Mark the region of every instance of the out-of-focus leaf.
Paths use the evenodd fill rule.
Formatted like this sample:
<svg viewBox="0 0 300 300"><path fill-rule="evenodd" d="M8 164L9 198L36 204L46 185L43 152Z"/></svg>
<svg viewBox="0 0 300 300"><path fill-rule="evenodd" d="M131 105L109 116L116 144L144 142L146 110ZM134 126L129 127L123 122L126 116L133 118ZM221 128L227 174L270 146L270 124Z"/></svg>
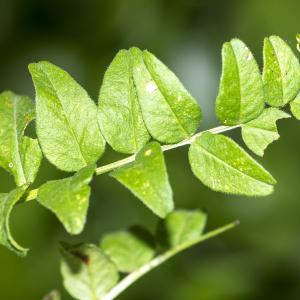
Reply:
<svg viewBox="0 0 300 300"><path fill-rule="evenodd" d="M264 61L263 78L266 101L269 105L277 107L283 106L293 99L296 96L300 89L300 67L298 59L288 45L278 36L273 36L264 39Z"/></svg>
<svg viewBox="0 0 300 300"><path fill-rule="evenodd" d="M38 171L42 157L42 154L37 140L24 136L24 131L28 124L35 118L34 105L30 98L24 96L20 96L8 91L0 94L0 166L2 167L14 176L16 184L19 186L28 183L32 183L34 180Z"/></svg>
<svg viewBox="0 0 300 300"><path fill-rule="evenodd" d="M76 171L88 165L97 161L104 151L105 145L105 141L101 134L98 123L98 111L96 106L85 91L69 74L58 67L48 62L33 63L28 66L35 86L36 94L36 109L37 135L43 151L48 160L61 170L68 171Z"/></svg>
<svg viewBox="0 0 300 300"><path fill-rule="evenodd" d="M132 75L132 59L129 50L121 50L115 57L105 74L101 88L99 98L99 122L101 130L106 140L115 151L126 153L135 153L141 149L146 144L150 137L144 123L138 101Z"/></svg>
<svg viewBox="0 0 300 300"><path fill-rule="evenodd" d="M296 119L300 120L300 92L299 92L296 97L291 103L290 101L290 108L293 115Z"/></svg>
<svg viewBox="0 0 300 300"><path fill-rule="evenodd" d="M59 292L60 291L54 290L53 290L44 297L43 300L61 300L61 296Z"/></svg>
<svg viewBox="0 0 300 300"><path fill-rule="evenodd" d="M20 256L25 256L29 250L20 246L14 239L11 234L9 224L9 220L11 212L14 206L20 199L24 194L28 187L28 185L24 185L17 188L6 194L0 194L0 243L16 253L16 254Z"/></svg>
<svg viewBox="0 0 300 300"><path fill-rule="evenodd" d="M242 125L242 137L245 143L249 149L259 156L263 156L265 150L269 144L278 139L279 139L280 135L278 133L276 123L277 120L290 117L290 115L276 108L266 108L260 116L253 120L247 123Z"/></svg>
<svg viewBox="0 0 300 300"><path fill-rule="evenodd" d="M58 218L62 223L67 231L72 234L78 234L83 230L86 220L86 216L89 204L90 188L88 184L91 180L95 169L95 164L86 167L80 170L74 176L63 179L50 181L41 186L39 189L37 197L38 202L55 213Z"/></svg>
<svg viewBox="0 0 300 300"><path fill-rule="evenodd" d="M173 201L172 190L169 182L163 154L159 143L155 142L151 142L141 149L136 156L135 161L112 172L111 175L115 178L131 191L147 206L157 215L163 218L171 211L172 211L174 206Z"/></svg>
<svg viewBox="0 0 300 300"><path fill-rule="evenodd" d="M129 273L140 267L150 261L153 257L155 253L155 244L154 239L148 231L142 227L138 226L134 226L126 230L119 231L111 233L105 235L101 241L101 247L107 256L115 263L118 268L118 270L125 273Z"/></svg>
<svg viewBox="0 0 300 300"><path fill-rule="evenodd" d="M70 245L62 244L61 250L62 256L61 271L65 288L73 298L80 300L97 300L102 298L119 280L119 274L116 266L96 245L88 244L83 244L71 246Z"/></svg>
<svg viewBox="0 0 300 300"><path fill-rule="evenodd" d="M257 117L262 111L264 107L264 96L263 85L259 69L254 57L246 45L241 41L237 39L234 39L224 44L222 50L222 60L223 64L222 69L222 73L218 95L216 101L216 113L219 120L223 123L229 125L241 124Z"/></svg>
<svg viewBox="0 0 300 300"><path fill-rule="evenodd" d="M133 71L133 75L139 101L146 126L153 138L164 143L175 143L187 138L195 133L199 125L201 118L201 110L196 101L187 91L175 75L160 61L152 54L147 51L142 51L136 48L130 50L134 64Z"/></svg>
<svg viewBox="0 0 300 300"><path fill-rule="evenodd" d="M222 135L213 134L206 131L196 139L192 144L189 151L189 158L192 170L196 177L213 190L233 194L239 194L251 196L260 196L269 195L273 190L273 186L276 182L273 177L238 145L231 139Z"/></svg>

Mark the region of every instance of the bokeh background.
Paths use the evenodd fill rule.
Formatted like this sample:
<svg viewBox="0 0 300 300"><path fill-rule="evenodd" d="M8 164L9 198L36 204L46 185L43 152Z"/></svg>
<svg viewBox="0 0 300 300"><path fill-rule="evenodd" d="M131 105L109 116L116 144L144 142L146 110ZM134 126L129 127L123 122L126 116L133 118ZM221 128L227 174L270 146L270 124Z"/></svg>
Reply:
<svg viewBox="0 0 300 300"><path fill-rule="evenodd" d="M273 34L281 35L296 50L295 34L300 30L300 0L253 0L249 1L235 0L220 1L214 0L110 0L106 1L94 0L0 0L0 90L10 89L20 94L35 95L27 67L28 63L42 59L51 61L69 71L87 90L93 98L97 98L104 71L119 49L134 46L149 49L171 67L201 104L204 116L201 129L210 128L218 124L214 116L214 107L221 67L220 51L222 43L234 37L238 37L245 41L255 54L260 65L263 37ZM164 300L221 300L300 299L300 122L293 120L280 121L280 133L282 138L268 149L262 163L278 180L275 193L266 198L252 198L228 196L210 191L194 178L188 166L186 148L167 153L166 158L177 207L192 208L205 208L209 213L208 230L236 219L241 221L240 227L183 253L146 276L117 299L124 300ZM102 233L140 223L153 231L157 220L139 201L113 179L104 175L95 178L92 184L92 195L87 224L83 233L77 237L68 236L53 214L34 202L17 206L12 215L12 228L17 240L31 249L27 258L23 260L0 246L0 300L42 299L43 295L55 287L63 292L63 299L71 299L64 290L61 283L57 245L60 240L98 242ZM65 176L44 160L37 180L36 187L47 180ZM13 188L13 178L0 170L0 192L6 192ZM114 152L108 151L98 164L103 164L119 158ZM232 135L239 141L239 131Z"/></svg>

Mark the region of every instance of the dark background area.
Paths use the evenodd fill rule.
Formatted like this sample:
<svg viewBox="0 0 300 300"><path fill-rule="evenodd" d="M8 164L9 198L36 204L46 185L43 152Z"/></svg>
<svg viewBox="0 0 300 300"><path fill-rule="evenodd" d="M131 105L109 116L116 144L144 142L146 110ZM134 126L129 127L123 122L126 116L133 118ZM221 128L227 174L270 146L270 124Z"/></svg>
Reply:
<svg viewBox="0 0 300 300"><path fill-rule="evenodd" d="M28 63L40 60L48 60L62 67L73 75L87 90L92 97L96 100L105 69L119 49L134 46L151 50L175 72L200 103L204 116L200 129L210 128L218 125L214 115L214 105L220 74L221 64L220 51L222 43L234 37L238 37L245 41L254 53L260 65L263 37L277 33L296 50L295 34L300 31L300 2L291 0L279 1L272 0L235 1L173 0L167 1L151 0L68 1L62 0L0 0L0 91L10 89L17 93L34 96L33 86L27 69ZM206 208L209 216L208 230L237 219L241 221L240 227L185 252L146 276L117 299L124 300L150 299L197 300L300 299L300 133L300 122L291 119L279 122L281 138L268 149L263 160L259 159L278 181L274 194L264 198L253 198L228 196L210 191L194 178L188 166L186 148L168 152L166 158L177 207L192 208ZM98 242L102 233L140 223L153 230L158 219L126 190L106 174L95 178L92 184L92 196L86 228L80 236L72 237L68 236L53 214L34 202L17 206L12 216L12 232L20 243L31 248L28 257L21 259L1 246L0 250L0 300L42 299L43 295L53 288L63 291L59 270L59 258L57 244L60 240ZM36 187L47 180L64 176L44 159L37 181ZM12 177L0 170L0 192L7 192L14 186ZM109 150L98 164L113 161L121 157ZM232 136L240 141L238 129ZM71 299L64 291L63 299Z"/></svg>

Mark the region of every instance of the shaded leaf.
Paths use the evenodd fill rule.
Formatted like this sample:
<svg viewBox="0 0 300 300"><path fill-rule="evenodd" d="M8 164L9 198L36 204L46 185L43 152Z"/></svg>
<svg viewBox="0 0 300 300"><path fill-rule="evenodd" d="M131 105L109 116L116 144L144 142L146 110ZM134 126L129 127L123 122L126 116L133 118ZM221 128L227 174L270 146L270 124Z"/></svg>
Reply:
<svg viewBox="0 0 300 300"><path fill-rule="evenodd" d="M164 143L175 143L189 137L195 133L199 125L201 118L201 110L196 101L187 91L175 75L160 61L152 54L147 51L142 51L133 47L130 51L132 55L134 64L133 75L136 88L145 124L153 138Z"/></svg>
<svg viewBox="0 0 300 300"><path fill-rule="evenodd" d="M8 91L0 94L0 166L13 175L17 185L20 186L26 183L32 183L34 180L38 171L42 158L42 154L37 140L24 136L24 131L28 124L35 118L34 105L30 98L24 96L20 96Z"/></svg>
<svg viewBox="0 0 300 300"><path fill-rule="evenodd" d="M276 108L266 108L260 116L253 120L247 123L242 125L242 137L245 143L249 149L259 156L263 156L265 150L269 144L276 140L280 137L277 130L276 122L277 120L290 117L290 115Z"/></svg>
<svg viewBox="0 0 300 300"><path fill-rule="evenodd" d="M111 233L105 235L101 241L101 247L107 256L115 263L118 268L118 270L125 273L129 273L140 267L150 261L153 257L155 253L155 244L154 239L150 233L147 230L140 226L135 226L125 230L119 231Z"/></svg>
<svg viewBox="0 0 300 300"><path fill-rule="evenodd" d="M238 145L231 139L222 135L218 135L207 132L203 132L192 144L189 151L189 158L192 170L196 177L213 190L233 194L239 194L251 196L262 196L270 194L273 190L273 186L276 182L273 177Z"/></svg>
<svg viewBox="0 0 300 300"><path fill-rule="evenodd" d="M218 95L216 101L216 113L219 120L223 123L229 125L234 125L246 122L258 116L262 111L264 107L264 96L263 85L259 69L254 57L246 45L241 41L237 39L234 39L224 44L222 50L222 73Z"/></svg>
<svg viewBox="0 0 300 300"><path fill-rule="evenodd" d="M88 165L97 161L104 151L105 142L100 132L97 117L98 113L97 108L86 92L69 74L58 67L48 62L41 62L28 65L33 80L36 92L37 135L43 152L49 161L61 170L68 171L76 171Z"/></svg>
<svg viewBox="0 0 300 300"><path fill-rule="evenodd" d="M129 189L147 206L156 214L161 217L165 217L169 212L173 210L173 201L172 190L169 182L163 154L159 143L155 142L150 142L137 154L135 161L112 172L111 175Z"/></svg>
<svg viewBox="0 0 300 300"><path fill-rule="evenodd" d="M300 92L299 92L296 97L291 103L290 101L290 108L293 115L296 119L300 120Z"/></svg>
<svg viewBox="0 0 300 300"><path fill-rule="evenodd" d="M28 253L28 249L22 247L16 242L12 236L10 231L9 220L11 212L14 206L21 198L24 194L28 187L28 185L24 185L13 190L7 194L0 194L0 243L16 253L16 254L20 256L24 256Z"/></svg>
<svg viewBox="0 0 300 300"><path fill-rule="evenodd" d="M81 300L96 300L100 299L118 282L119 278L118 270L115 265L97 246L90 244L81 244L72 246L64 244L63 243L61 251L62 255L61 270L64 286L73 298Z"/></svg>
<svg viewBox="0 0 300 300"><path fill-rule="evenodd" d="M80 170L73 176L63 179L50 181L41 186L38 191L37 200L38 202L55 213L58 218L62 223L67 231L72 234L79 234L83 229L86 221L86 217L89 204L90 188L88 184L91 180L96 167L95 165L90 165Z"/></svg>
<svg viewBox="0 0 300 300"><path fill-rule="evenodd" d="M139 105L137 96L133 81L132 72L132 59L129 51L125 50L121 50L116 56L107 70L104 77L99 96L99 122L101 130L106 140L114 150L124 153L135 153L139 150L146 144L150 137L144 123Z"/></svg>
<svg viewBox="0 0 300 300"><path fill-rule="evenodd" d="M264 61L263 78L266 101L269 105L277 107L283 106L293 99L296 96L300 89L300 67L298 59L288 45L278 36L273 36L264 39L264 49L263 53L264 57Z"/></svg>
<svg viewBox="0 0 300 300"><path fill-rule="evenodd" d="M180 209L172 212L163 220L159 223L157 235L161 245L165 248L172 248L182 244L190 242L196 239L201 236L204 230L206 223L207 217L205 213L199 210L184 210Z"/></svg>

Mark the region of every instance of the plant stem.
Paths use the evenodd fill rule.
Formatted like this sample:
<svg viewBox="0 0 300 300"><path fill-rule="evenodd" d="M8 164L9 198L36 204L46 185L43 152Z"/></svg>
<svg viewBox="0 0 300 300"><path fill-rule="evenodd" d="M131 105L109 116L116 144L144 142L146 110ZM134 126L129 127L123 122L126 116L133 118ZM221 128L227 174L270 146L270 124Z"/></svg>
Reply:
<svg viewBox="0 0 300 300"><path fill-rule="evenodd" d="M192 142L204 132L210 132L215 134L224 132L232 130L241 126L242 125L237 125L233 126L219 126L208 130L202 131L197 133L191 137L180 142L175 144L165 145L162 146L162 151L167 151L187 145L191 144ZM106 173L107 173L115 169L130 163L134 161L135 159L135 154L128 157L114 162L103 166L98 167L95 172L96 175L100 175ZM36 199L38 191L38 189L35 189L28 192L26 198L21 202L27 202Z"/></svg>
<svg viewBox="0 0 300 300"><path fill-rule="evenodd" d="M209 232L190 242L185 243L178 246L169 250L163 254L159 255L152 260L135 271L131 273L118 283L115 287L110 290L110 292L103 297L102 300L113 300L131 285L144 275L150 271L157 267L175 255L192 246L199 243L209 239L227 231L239 225L239 221L236 221L229 224Z"/></svg>

